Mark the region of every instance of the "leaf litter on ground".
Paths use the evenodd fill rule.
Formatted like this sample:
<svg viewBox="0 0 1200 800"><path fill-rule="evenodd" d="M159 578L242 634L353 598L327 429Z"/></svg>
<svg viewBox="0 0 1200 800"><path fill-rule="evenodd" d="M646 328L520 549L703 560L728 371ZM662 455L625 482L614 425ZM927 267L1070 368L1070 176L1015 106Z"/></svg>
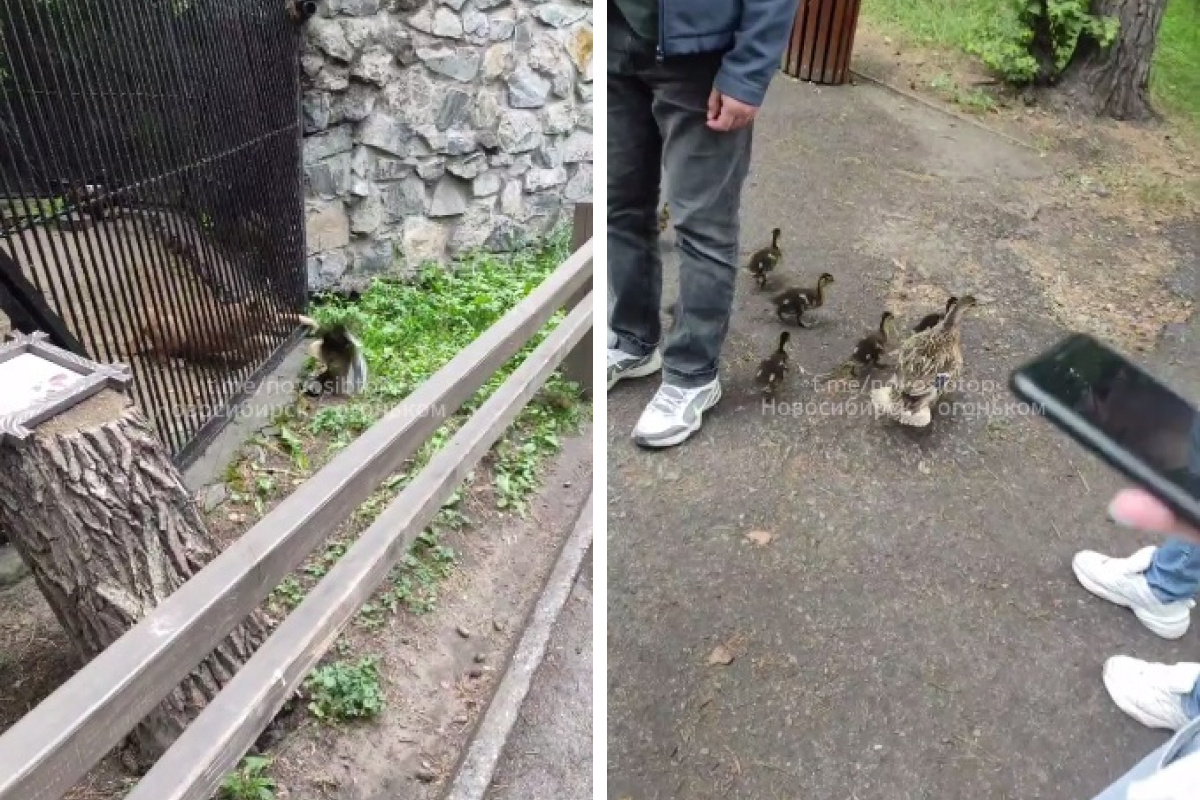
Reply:
<svg viewBox="0 0 1200 800"><path fill-rule="evenodd" d="M768 545L774 537L772 533L762 530L753 530L744 535L745 540L757 546L762 547Z"/></svg>
<svg viewBox="0 0 1200 800"><path fill-rule="evenodd" d="M729 666L735 661L745 647L746 639L742 634L735 634L712 650L706 663L710 666Z"/></svg>

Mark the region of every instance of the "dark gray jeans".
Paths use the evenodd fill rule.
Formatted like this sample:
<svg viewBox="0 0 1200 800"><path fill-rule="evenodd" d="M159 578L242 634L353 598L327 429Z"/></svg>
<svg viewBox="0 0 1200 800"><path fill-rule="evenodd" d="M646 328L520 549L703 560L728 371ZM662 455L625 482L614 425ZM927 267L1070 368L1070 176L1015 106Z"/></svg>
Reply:
<svg viewBox="0 0 1200 800"><path fill-rule="evenodd" d="M752 128L722 134L707 128L707 103L721 59L720 53L655 61L654 45L636 37L617 13L611 13L608 24L608 134L607 225L610 346L640 357L660 346L662 271L658 242L657 213L662 172L666 172L666 192L680 256L680 296L674 324L663 349L665 381L676 386L698 387L717 377L720 353L728 331L737 270L740 196L751 158Z"/></svg>

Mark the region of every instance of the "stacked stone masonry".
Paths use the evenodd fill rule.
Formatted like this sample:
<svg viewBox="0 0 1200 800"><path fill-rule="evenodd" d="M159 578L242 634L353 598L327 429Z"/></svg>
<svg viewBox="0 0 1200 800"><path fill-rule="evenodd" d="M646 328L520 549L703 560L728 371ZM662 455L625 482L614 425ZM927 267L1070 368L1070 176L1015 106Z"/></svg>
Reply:
<svg viewBox="0 0 1200 800"><path fill-rule="evenodd" d="M549 230L575 203L591 199L592 187L592 0L322 0L317 15L308 22L302 60L305 176L309 283L313 290L361 288L372 276L407 271L476 247L502 251Z"/></svg>

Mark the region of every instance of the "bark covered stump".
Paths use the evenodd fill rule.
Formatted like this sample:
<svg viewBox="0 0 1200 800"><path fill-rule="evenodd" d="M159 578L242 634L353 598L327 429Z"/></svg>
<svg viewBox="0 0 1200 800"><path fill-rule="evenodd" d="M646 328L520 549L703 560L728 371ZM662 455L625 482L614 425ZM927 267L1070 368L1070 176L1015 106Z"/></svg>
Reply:
<svg viewBox="0 0 1200 800"><path fill-rule="evenodd" d="M143 416L126 396L109 388L39 425L26 440L0 442L0 524L31 571L43 595L85 661L92 659L147 615L215 556L216 548L177 468ZM257 610L206 659L130 734L125 761L135 771L147 770L240 668L266 636L266 620Z"/></svg>

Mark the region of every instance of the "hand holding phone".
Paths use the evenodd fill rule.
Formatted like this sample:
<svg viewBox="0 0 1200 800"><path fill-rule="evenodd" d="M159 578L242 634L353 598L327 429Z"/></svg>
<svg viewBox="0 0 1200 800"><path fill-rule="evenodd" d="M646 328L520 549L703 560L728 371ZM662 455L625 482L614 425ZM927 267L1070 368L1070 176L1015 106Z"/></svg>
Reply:
<svg viewBox="0 0 1200 800"><path fill-rule="evenodd" d="M1197 537L1200 526L1200 413L1192 404L1122 356L1091 337L1076 333L1014 372L1010 383L1015 394L1036 406L1048 419L1142 487L1146 492L1118 495L1109 512L1120 521L1135 527Z"/></svg>
<svg viewBox="0 0 1200 800"><path fill-rule="evenodd" d="M1125 527L1187 540L1200 545L1200 528L1190 526L1185 522L1165 504L1153 495L1143 489L1131 488L1120 491L1111 501L1108 511L1110 517L1119 524Z"/></svg>

